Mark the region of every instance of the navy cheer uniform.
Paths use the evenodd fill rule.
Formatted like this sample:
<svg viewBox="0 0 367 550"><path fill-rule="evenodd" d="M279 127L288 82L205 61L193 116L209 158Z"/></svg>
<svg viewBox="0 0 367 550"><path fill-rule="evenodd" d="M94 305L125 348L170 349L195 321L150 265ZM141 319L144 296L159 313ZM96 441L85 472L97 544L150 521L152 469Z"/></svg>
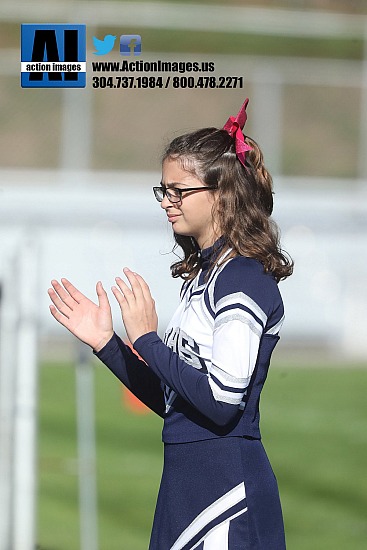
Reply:
<svg viewBox="0 0 367 550"><path fill-rule="evenodd" d="M221 256L220 261L211 269L220 241L202 251L202 268L195 279L184 284L181 293L181 302L166 331L163 342L156 332L147 333L136 340L134 347L147 364L142 361L115 335L97 355L124 384L150 408L163 417L164 465L149 550L285 550L283 521L276 480L261 442L259 427L259 398L268 370L271 354L279 338L278 333L283 321L283 303L275 280L271 274L265 273L262 264L256 260L242 256L226 259L230 251Z"/></svg>

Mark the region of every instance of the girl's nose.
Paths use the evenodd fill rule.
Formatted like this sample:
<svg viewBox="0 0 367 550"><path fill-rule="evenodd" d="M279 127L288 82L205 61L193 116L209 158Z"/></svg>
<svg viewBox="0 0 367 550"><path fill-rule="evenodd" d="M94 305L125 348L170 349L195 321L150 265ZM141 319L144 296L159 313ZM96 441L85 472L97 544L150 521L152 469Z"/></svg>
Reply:
<svg viewBox="0 0 367 550"><path fill-rule="evenodd" d="M165 209L170 206L171 206L171 204L166 195L163 198L162 203L161 201L161 206L164 210Z"/></svg>

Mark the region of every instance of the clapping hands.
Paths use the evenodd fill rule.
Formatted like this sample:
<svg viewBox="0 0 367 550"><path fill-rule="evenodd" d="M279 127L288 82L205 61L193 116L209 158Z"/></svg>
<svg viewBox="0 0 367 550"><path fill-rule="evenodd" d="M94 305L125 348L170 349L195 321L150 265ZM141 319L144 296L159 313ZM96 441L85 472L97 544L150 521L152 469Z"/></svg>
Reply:
<svg viewBox="0 0 367 550"><path fill-rule="evenodd" d="M54 279L51 283L52 287L47 291L54 305L50 305L50 311L54 318L78 338L98 352L106 345L113 335L113 327L111 309L107 294L100 281L96 284L96 289L98 300L98 305L93 302L85 296L64 277L60 283ZM119 277L116 278L116 286L112 287L112 291L119 304L126 332L132 344L142 335L152 331L157 331L158 321L154 301L151 296L150 290L147 284L141 276L125 268L124 272L130 284L131 288Z"/></svg>

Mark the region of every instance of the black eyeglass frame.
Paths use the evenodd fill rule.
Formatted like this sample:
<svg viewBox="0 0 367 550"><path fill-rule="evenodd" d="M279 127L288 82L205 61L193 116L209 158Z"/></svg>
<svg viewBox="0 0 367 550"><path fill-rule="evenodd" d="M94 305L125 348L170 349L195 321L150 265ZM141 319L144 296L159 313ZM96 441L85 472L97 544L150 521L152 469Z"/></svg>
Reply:
<svg viewBox="0 0 367 550"><path fill-rule="evenodd" d="M168 199L171 203L177 203L181 202L183 198L182 194L189 191L210 190L214 190L219 188L216 186L206 186L191 188L186 188L182 189L174 187L168 188L162 184L158 187L153 187L153 190L156 200L161 203L166 195ZM177 200L172 200L172 196L170 197L171 193L170 192L171 189L178 193L179 197L178 196ZM163 192L162 199L158 198L158 193Z"/></svg>

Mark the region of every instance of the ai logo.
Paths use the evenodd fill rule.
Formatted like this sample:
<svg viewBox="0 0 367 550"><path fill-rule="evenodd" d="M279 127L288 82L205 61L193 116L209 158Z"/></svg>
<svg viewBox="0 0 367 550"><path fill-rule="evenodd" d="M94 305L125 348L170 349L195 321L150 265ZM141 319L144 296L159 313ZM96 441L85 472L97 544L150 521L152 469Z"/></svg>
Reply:
<svg viewBox="0 0 367 550"><path fill-rule="evenodd" d="M44 88L78 88L86 86L86 25L48 24L21 24L21 87Z"/></svg>

